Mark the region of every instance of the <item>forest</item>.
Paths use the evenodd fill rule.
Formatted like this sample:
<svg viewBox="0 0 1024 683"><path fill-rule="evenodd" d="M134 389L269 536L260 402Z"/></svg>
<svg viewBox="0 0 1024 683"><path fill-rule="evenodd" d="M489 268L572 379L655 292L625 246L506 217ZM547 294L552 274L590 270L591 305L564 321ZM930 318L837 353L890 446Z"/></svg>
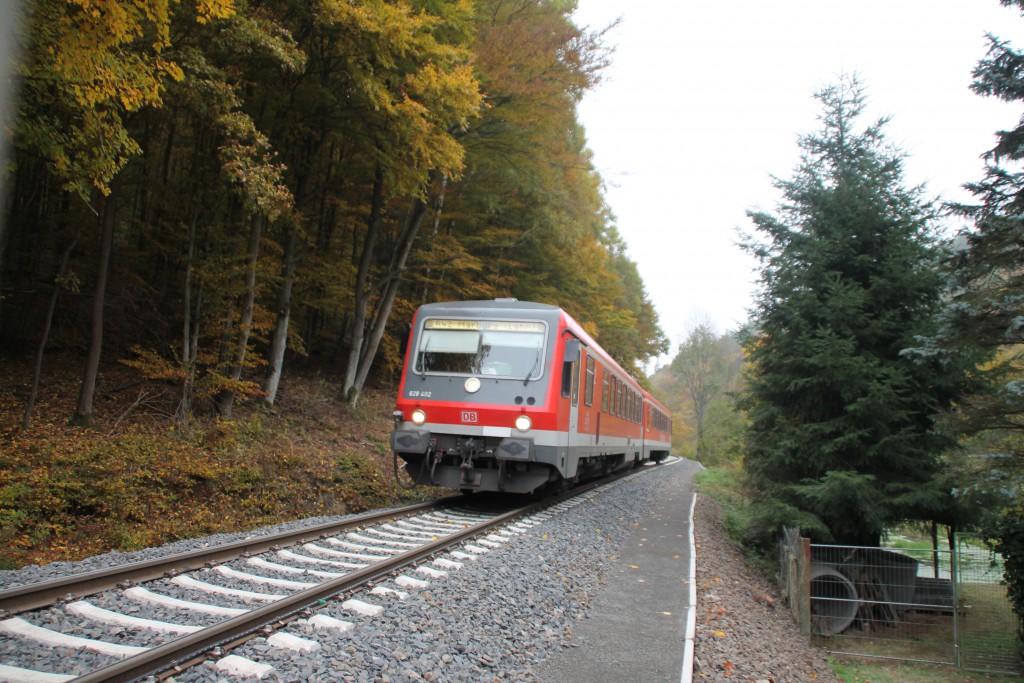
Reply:
<svg viewBox="0 0 1024 683"><path fill-rule="evenodd" d="M535 0L480 2L449 0L298 3L195 0L180 3L43 0L29 4L18 67L19 95L0 255L0 343L6 355L43 364L56 349L82 355L83 379L73 418L84 425L94 419L94 387L100 364L117 361L180 387L179 418L211 410L229 418L236 402L258 398L272 406L282 375L297 364L341 372L344 398L354 406L371 372L393 370L403 327L419 302L508 296L562 305L628 366L636 369L665 346L656 315L607 208L574 110L582 94L596 83L609 54L601 33L573 25L571 3Z"/></svg>
<svg viewBox="0 0 1024 683"><path fill-rule="evenodd" d="M400 495L383 478L392 389L404 332L417 305L430 301L511 297L561 305L635 374L668 344L606 203L575 108L611 58L604 32L572 23L573 2L558 0L183 0L35 0L25 3L19 33L0 231L0 451L0 516L5 563L14 564L132 547L295 515L359 509Z"/></svg>

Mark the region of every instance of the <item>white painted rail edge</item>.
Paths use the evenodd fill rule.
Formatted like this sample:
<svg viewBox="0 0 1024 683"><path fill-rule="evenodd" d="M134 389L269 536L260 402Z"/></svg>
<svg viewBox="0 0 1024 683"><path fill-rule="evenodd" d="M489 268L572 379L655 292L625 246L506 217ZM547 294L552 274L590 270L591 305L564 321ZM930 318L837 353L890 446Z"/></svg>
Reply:
<svg viewBox="0 0 1024 683"><path fill-rule="evenodd" d="M684 650L681 683L692 683L693 675L697 593L696 578L696 553L694 527L694 515L697 496L695 492L692 498L689 517L689 540L690 550L688 583L689 589L689 606L687 611L686 628L684 642Z"/></svg>

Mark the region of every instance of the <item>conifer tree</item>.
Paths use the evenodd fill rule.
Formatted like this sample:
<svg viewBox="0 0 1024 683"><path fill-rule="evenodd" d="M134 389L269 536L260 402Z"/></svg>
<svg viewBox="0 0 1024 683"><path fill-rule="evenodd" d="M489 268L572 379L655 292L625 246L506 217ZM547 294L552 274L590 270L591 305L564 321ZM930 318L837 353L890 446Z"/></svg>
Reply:
<svg viewBox="0 0 1024 683"><path fill-rule="evenodd" d="M946 424L955 435L974 437L964 450L976 476L963 488L967 495L981 496L994 520L984 524L1003 557L1009 595L1020 620L1019 641L1024 644L1024 439L1024 225L1024 178L1019 167L1024 155L1024 117L1014 129L996 132L996 146L984 155L985 167L983 179L966 185L979 202L953 206L954 211L972 221L974 228L963 236L964 248L952 258L954 286L937 335L924 341L916 351L925 357L973 356L977 364L979 383L947 417ZM975 67L972 88L977 94L1017 103L1024 101L1024 52L991 35L989 52ZM1018 8L1024 16L1024 0L1001 0L1002 5Z"/></svg>
<svg viewBox="0 0 1024 683"><path fill-rule="evenodd" d="M752 370L741 405L749 416L745 466L759 493L760 512L750 533L764 541L782 525L797 525L817 539L856 545L877 545L884 528L901 519L930 519L943 498L930 482L939 469L943 441L933 428L932 416L956 394L957 374L930 363L916 363L903 353L918 334L925 334L939 298L941 281L935 269L936 244L930 227L935 215L920 189L904 187L902 153L889 144L883 132L887 118L859 129L866 101L863 87L855 77L843 77L838 84L823 89L816 96L823 106L820 131L800 138L802 157L792 179L775 181L785 197L776 214L754 210L749 215L765 241L750 241L745 247L762 261L762 270L752 329L745 338Z"/></svg>

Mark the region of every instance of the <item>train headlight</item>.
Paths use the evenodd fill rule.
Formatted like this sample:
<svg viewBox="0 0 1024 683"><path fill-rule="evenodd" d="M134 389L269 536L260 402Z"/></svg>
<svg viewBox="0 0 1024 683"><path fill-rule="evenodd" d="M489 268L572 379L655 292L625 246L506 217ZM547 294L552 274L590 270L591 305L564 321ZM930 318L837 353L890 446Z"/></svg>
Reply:
<svg viewBox="0 0 1024 683"><path fill-rule="evenodd" d="M476 393L481 387L481 383L479 379L475 377L470 377L465 381L464 386L465 390L469 393Z"/></svg>
<svg viewBox="0 0 1024 683"><path fill-rule="evenodd" d="M522 414L517 417L515 421L515 425L516 429L520 431L525 432L530 430L532 426L532 421L529 416Z"/></svg>
<svg viewBox="0 0 1024 683"><path fill-rule="evenodd" d="M423 425L426 421L426 413L421 409L415 409L411 415L411 420L414 424L418 426Z"/></svg>

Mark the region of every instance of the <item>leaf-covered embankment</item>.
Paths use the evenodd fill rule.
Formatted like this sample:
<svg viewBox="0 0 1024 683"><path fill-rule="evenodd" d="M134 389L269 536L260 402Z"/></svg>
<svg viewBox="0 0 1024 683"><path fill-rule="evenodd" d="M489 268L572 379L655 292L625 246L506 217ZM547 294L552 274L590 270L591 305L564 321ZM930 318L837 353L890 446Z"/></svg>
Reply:
<svg viewBox="0 0 1024 683"><path fill-rule="evenodd" d="M253 404L240 406L231 422L212 417L194 418L186 430L174 418L177 392L156 382L142 381L128 368L106 367L97 390L102 417L91 429L68 426L79 375L76 363L53 362L29 430L20 427L32 371L13 363L0 363L0 568L11 568L57 560L73 560L112 550L132 550L187 537L240 530L306 516L349 513L397 502L411 493L394 485L388 439L393 392L385 389L370 390L355 410L344 405L339 387L319 376L291 375L272 411Z"/></svg>

